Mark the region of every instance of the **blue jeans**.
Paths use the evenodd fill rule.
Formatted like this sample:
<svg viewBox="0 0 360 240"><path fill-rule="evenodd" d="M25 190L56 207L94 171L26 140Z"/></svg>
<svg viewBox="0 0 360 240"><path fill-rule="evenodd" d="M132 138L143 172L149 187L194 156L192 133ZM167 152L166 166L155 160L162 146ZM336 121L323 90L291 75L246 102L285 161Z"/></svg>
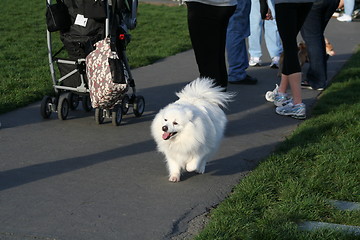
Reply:
<svg viewBox="0 0 360 240"><path fill-rule="evenodd" d="M315 1L303 25L301 30L301 34L306 44L309 58L309 67L305 77L305 80L314 88L323 88L327 86L327 56L325 47L324 34L325 29L332 15L336 9L339 3L339 0L319 0Z"/></svg>
<svg viewBox="0 0 360 240"><path fill-rule="evenodd" d="M245 39L250 35L249 18L250 11L251 7L251 0L238 0L238 4L236 9L234 13L230 19L228 24L226 41L227 57L229 67L228 72L228 81L232 81L241 80L246 77L246 70L249 66L248 61L248 57Z"/></svg>
<svg viewBox="0 0 360 240"><path fill-rule="evenodd" d="M273 0L268 1L269 10L270 9L274 19L270 20L262 20L260 12L260 0L252 0L251 4L250 21L250 35L248 38L249 49L249 53L251 57L262 57L261 44L262 36L264 30L264 37L267 49L271 58L278 56L280 56L283 50L282 47L281 40L279 35L275 18L275 12Z"/></svg>
<svg viewBox="0 0 360 240"><path fill-rule="evenodd" d="M344 12L346 15L350 15L351 16L353 12L355 5L355 0L344 0Z"/></svg>

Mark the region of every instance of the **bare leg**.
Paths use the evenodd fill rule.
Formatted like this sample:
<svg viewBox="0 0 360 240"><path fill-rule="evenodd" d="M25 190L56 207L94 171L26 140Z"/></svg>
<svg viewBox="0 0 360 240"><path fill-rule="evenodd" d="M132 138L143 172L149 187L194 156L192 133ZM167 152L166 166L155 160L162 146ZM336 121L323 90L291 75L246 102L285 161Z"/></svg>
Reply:
<svg viewBox="0 0 360 240"><path fill-rule="evenodd" d="M301 72L300 72L288 75L281 74L281 82L279 87L278 92L283 93L285 93L288 87L289 84L290 86L293 99L293 103L296 104L302 103L301 90Z"/></svg>
<svg viewBox="0 0 360 240"><path fill-rule="evenodd" d="M299 73L295 73L288 75L288 79L290 86L292 94L293 100L294 105L302 103L301 88L301 72L297 72Z"/></svg>
<svg viewBox="0 0 360 240"><path fill-rule="evenodd" d="M279 87L278 92L283 93L285 93L287 90L289 84L288 75L281 74L281 81Z"/></svg>
<svg viewBox="0 0 360 240"><path fill-rule="evenodd" d="M344 0L340 0L339 4L337 8L340 9L342 9L344 6Z"/></svg>

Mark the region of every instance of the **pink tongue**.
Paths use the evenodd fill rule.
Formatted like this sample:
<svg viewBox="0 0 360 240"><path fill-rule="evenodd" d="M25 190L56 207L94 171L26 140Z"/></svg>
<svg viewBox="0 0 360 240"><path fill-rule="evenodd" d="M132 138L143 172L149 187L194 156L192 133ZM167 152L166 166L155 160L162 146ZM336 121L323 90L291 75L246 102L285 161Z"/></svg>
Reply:
<svg viewBox="0 0 360 240"><path fill-rule="evenodd" d="M167 132L164 132L162 136L163 139L165 140L169 139L171 134Z"/></svg>

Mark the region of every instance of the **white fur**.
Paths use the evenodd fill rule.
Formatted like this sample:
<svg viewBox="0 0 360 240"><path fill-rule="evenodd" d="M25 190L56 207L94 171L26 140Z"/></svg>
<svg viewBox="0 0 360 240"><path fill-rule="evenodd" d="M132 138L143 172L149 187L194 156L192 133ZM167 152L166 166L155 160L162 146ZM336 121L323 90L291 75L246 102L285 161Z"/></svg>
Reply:
<svg viewBox="0 0 360 240"><path fill-rule="evenodd" d="M227 102L231 101L234 94L223 92L223 88L215 86L211 79L203 78L198 78L184 87L182 91L176 94L180 98L176 102L172 103L161 109L152 122L151 129L152 135L158 146L158 151L163 153L165 156L169 173L169 181L174 182L180 181L180 175L183 170L190 172L195 171L199 173L204 173L206 163L213 155L216 151L222 139L227 119L225 114L221 108L226 106ZM163 127L167 128L167 133L177 133L165 141L162 136L164 135Z"/></svg>

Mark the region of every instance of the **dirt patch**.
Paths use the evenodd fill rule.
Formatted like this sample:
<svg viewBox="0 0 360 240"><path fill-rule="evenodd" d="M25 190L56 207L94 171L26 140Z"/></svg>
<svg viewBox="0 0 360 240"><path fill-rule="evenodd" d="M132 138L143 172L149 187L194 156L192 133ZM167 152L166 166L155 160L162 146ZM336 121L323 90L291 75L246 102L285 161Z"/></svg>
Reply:
<svg viewBox="0 0 360 240"><path fill-rule="evenodd" d="M189 220L187 231L180 234L171 238L171 240L188 240L192 239L200 233L204 228L209 221L209 212L206 212L196 217L190 221Z"/></svg>

